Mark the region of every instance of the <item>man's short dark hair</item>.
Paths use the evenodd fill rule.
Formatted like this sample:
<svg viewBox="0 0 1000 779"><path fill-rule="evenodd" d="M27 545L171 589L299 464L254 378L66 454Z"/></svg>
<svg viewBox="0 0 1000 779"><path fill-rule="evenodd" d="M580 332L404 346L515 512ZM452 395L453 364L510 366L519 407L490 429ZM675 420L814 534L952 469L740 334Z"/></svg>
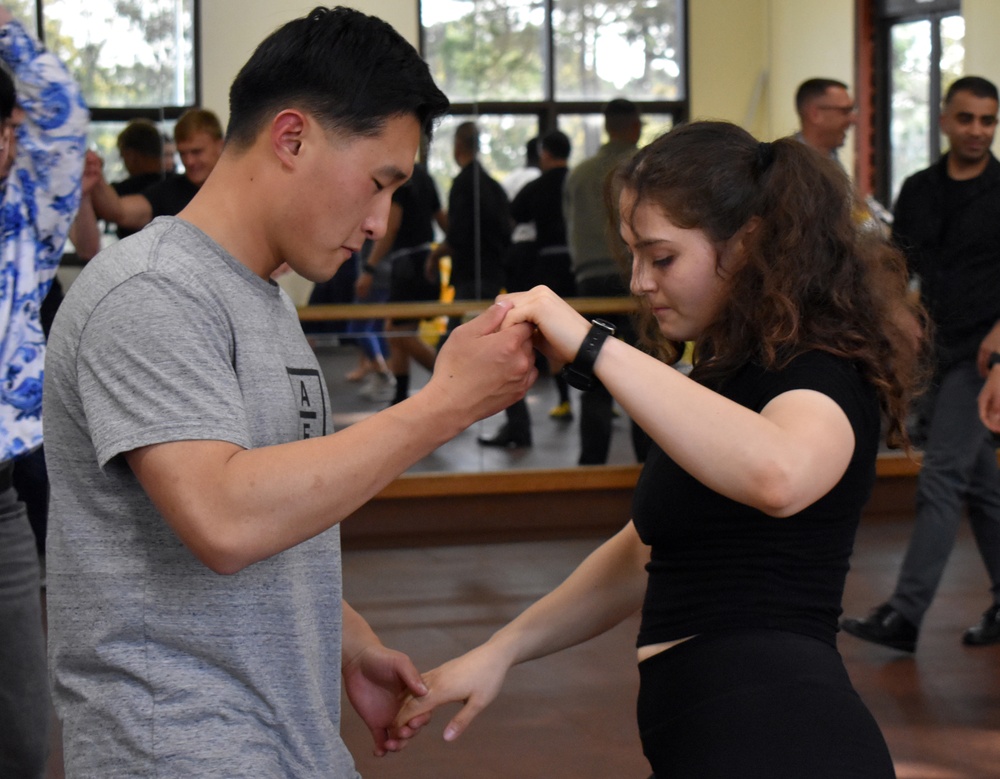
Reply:
<svg viewBox="0 0 1000 779"><path fill-rule="evenodd" d="M958 79L949 86L943 101L943 105L946 106L950 103L956 93L961 92L968 92L979 98L986 98L1000 102L1000 98L998 98L998 88L991 82L984 78L976 76L967 76Z"/></svg>
<svg viewBox="0 0 1000 779"><path fill-rule="evenodd" d="M473 121L467 121L458 125L455 132L454 139L455 147L460 150L473 155L477 155L479 150L479 128Z"/></svg>
<svg viewBox="0 0 1000 779"><path fill-rule="evenodd" d="M526 164L530 167L538 167L539 163L539 138L536 136L527 141L525 149L526 155Z"/></svg>
<svg viewBox="0 0 1000 779"><path fill-rule="evenodd" d="M610 133L631 129L635 123L640 121L640 112L636 104L629 100L622 98L616 98L607 103L604 110L605 128Z"/></svg>
<svg viewBox="0 0 1000 779"><path fill-rule="evenodd" d="M0 121L6 121L12 116L14 108L16 104L16 92L14 83L6 68L0 67Z"/></svg>
<svg viewBox="0 0 1000 779"><path fill-rule="evenodd" d="M117 137L117 147L120 153L130 149L144 157L160 159L163 152L163 137L155 123L148 119L138 118L130 121Z"/></svg>
<svg viewBox="0 0 1000 779"><path fill-rule="evenodd" d="M450 102L434 83L427 66L410 43L385 22L352 9L317 7L304 17L288 22L263 41L240 71L230 88L230 118L226 141L244 149L251 145L267 121L284 108L297 108L310 114L328 130L348 135L372 136L379 132L391 116L413 115L429 139L435 120L445 112Z"/></svg>
<svg viewBox="0 0 1000 779"><path fill-rule="evenodd" d="M847 84L838 80L827 78L811 78L801 83L796 92L795 99L795 105L797 113L801 115L808 104L821 97L831 88L837 88L848 89Z"/></svg>
<svg viewBox="0 0 1000 779"><path fill-rule="evenodd" d="M565 160L569 158L571 150L571 143L569 138L566 134L559 130L553 130L548 132L540 139L540 148L556 159L561 160Z"/></svg>

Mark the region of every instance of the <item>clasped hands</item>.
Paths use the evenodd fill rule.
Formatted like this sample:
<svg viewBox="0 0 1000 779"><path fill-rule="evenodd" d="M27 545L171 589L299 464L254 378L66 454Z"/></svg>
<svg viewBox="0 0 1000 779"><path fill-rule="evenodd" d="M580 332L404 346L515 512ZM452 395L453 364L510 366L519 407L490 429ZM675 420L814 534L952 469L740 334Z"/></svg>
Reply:
<svg viewBox="0 0 1000 779"><path fill-rule="evenodd" d="M399 752L430 722L434 709L458 701L464 705L445 727L444 736L445 741L453 741L464 731L478 714L497 697L512 661L500 646L490 641L446 663L420 677L404 675L405 686L398 690L394 698L398 707L391 724L385 719L386 707L379 722L374 722L348 689L349 696L371 731L375 742L375 756L382 756L389 752Z"/></svg>

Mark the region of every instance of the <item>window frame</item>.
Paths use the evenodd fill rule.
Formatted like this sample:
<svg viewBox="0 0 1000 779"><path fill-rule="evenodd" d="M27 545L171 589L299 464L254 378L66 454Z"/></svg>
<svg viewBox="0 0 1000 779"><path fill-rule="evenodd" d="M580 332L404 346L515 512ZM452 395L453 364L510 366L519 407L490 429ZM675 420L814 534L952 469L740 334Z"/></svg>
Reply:
<svg viewBox="0 0 1000 779"><path fill-rule="evenodd" d="M447 113L457 115L500 114L521 115L534 115L538 118L538 135L558 128L558 118L560 114L602 114L608 100L555 100L556 89L554 60L555 56L554 33L552 22L555 0L544 0L545 21L542 57L545 69L544 98L538 101L504 101L487 98L482 100L453 102ZM682 72L681 76L684 92L684 100L632 100L643 114L669 114L673 120L673 126L688 121L690 110L689 0L680 0L682 23L681 38L683 43ZM419 49L423 57L426 53L422 8L425 0L417 0L417 16L419 31Z"/></svg>
<svg viewBox="0 0 1000 779"><path fill-rule="evenodd" d="M123 128L131 119L142 118L159 123L170 120L176 120L188 109L200 106L202 101L201 54L201 0L192 0L192 76L194 83L194 102L188 105L136 106L128 107L104 107L87 102L92 122L121 123ZM44 0L35 0L36 37L45 45L44 14Z"/></svg>
<svg viewBox="0 0 1000 779"><path fill-rule="evenodd" d="M929 128L937 128L942 98L941 79L941 23L944 18L962 14L961 0L875 0L872 4L874 31L874 73L873 108L876 119L873 130L873 181L876 197L883 203L890 204L893 198L892 185L893 179L891 137L892 106L892 27L898 24L927 20L931 25L931 47L929 67L928 124ZM928 159L933 162L941 156L941 134L932 129L928 139Z"/></svg>

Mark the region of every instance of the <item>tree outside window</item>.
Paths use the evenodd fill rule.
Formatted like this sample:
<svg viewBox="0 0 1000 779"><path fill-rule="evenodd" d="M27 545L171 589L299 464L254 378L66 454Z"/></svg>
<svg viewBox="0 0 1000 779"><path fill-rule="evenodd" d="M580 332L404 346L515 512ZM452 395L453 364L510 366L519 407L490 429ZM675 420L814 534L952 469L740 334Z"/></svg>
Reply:
<svg viewBox="0 0 1000 779"><path fill-rule="evenodd" d="M165 133L169 133L175 120L183 111L199 103L196 62L196 38L197 0L17 0L9 0L7 4L17 18L34 27L47 48L59 56L79 83L91 113L92 122L89 142L104 157L109 181L123 176L115 145L117 135L131 118L143 117L158 122Z"/></svg>
<svg viewBox="0 0 1000 779"><path fill-rule="evenodd" d="M451 134L459 119L477 119L487 140L483 163L499 179L524 164L524 145L529 138L557 127L568 134L573 144L572 164L594 153L602 141L602 112L605 103L615 97L626 97L637 103L646 118L646 141L687 117L686 38L686 2L678 0L421 0L422 51L436 80L452 101L455 121L442 123L429 163L441 181L449 178Z"/></svg>

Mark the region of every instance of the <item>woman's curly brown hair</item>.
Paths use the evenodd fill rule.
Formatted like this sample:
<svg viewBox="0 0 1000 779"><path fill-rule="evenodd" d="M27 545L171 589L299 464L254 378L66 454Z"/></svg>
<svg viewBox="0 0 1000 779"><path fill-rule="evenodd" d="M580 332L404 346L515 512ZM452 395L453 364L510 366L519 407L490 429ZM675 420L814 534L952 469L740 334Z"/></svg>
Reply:
<svg viewBox="0 0 1000 779"><path fill-rule="evenodd" d="M821 350L853 360L878 391L890 446L908 445L905 420L919 378L925 317L908 295L905 260L878 230L860 216L865 212L841 166L791 137L763 145L742 129L726 122L696 122L679 127L640 150L611 177L606 195L615 224L633 215L617 211L621 192L626 189L635 196L630 203L655 203L679 228L696 228L721 247L745 227L738 240L739 254L727 280L729 291L718 320L699 336L692 378L716 387L748 360L769 368L780 368L805 350ZM673 363L683 345L665 342L649 312L640 309L638 328L646 348Z"/></svg>

